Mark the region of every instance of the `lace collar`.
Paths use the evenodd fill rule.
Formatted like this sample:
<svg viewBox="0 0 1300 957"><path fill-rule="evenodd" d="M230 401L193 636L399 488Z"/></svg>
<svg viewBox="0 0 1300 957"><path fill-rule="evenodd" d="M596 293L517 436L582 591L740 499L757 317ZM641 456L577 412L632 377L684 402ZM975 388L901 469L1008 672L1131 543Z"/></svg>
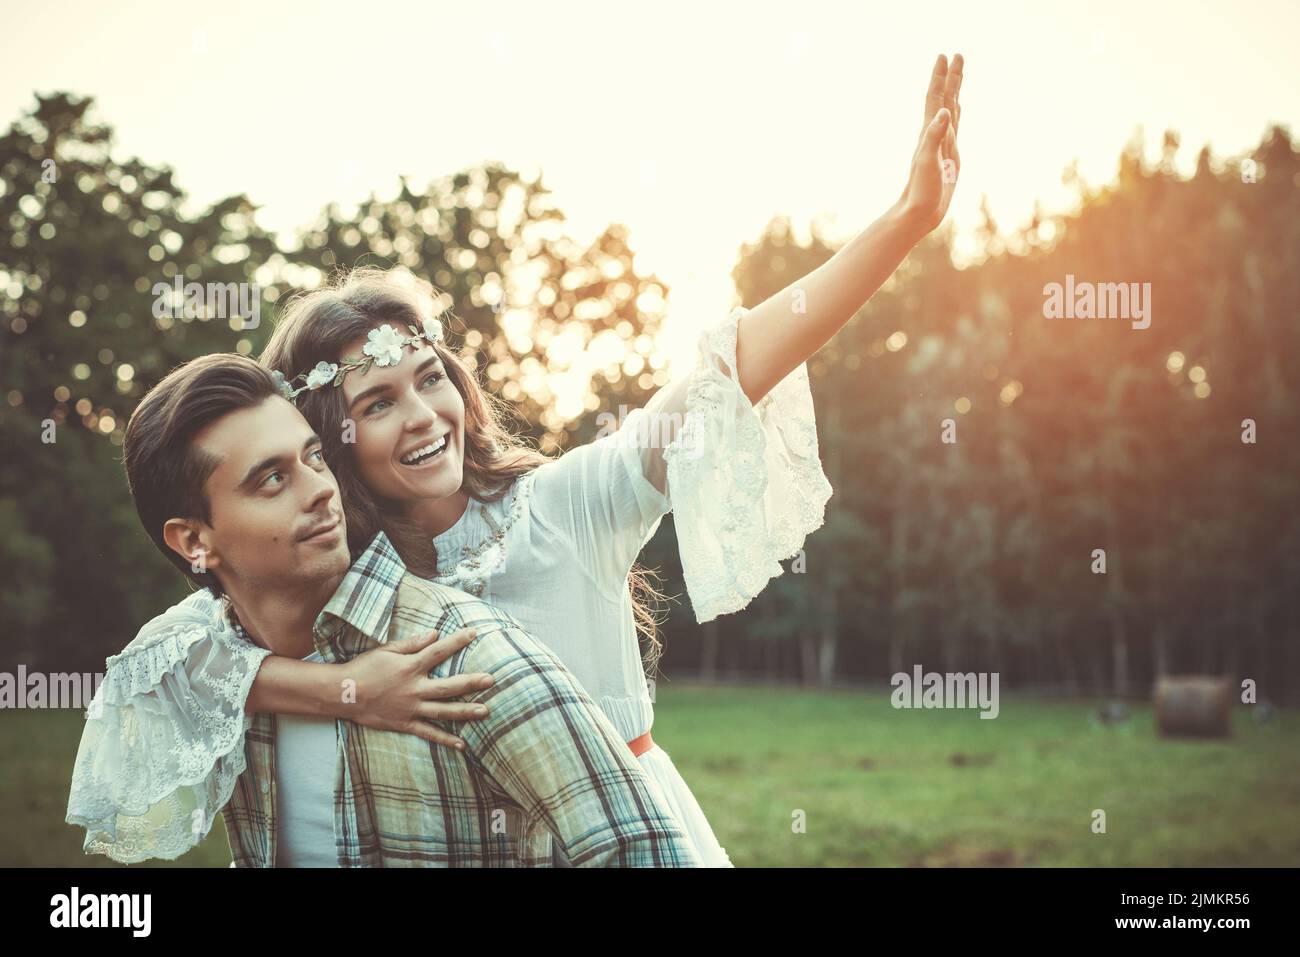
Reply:
<svg viewBox="0 0 1300 957"><path fill-rule="evenodd" d="M493 502L484 502L471 498L465 511L454 525L432 540L437 554L437 581L481 597L492 574L504 568L506 558L505 539L510 529L526 511L535 473L529 472L517 479L500 499Z"/></svg>

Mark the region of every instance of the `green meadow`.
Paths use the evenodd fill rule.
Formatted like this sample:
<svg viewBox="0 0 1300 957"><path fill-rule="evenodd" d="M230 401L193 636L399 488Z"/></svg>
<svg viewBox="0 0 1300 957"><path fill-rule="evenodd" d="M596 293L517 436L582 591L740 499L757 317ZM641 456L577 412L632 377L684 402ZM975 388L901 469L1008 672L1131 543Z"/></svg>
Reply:
<svg viewBox="0 0 1300 957"><path fill-rule="evenodd" d="M1237 709L1231 739L1167 740L1156 736L1150 706L1136 706L1127 723L1104 727L1091 717L1099 701L1003 696L996 720L979 719L977 711L893 710L884 691L817 691L780 687L713 687L661 681L657 687L655 740L672 755L737 866L1300 866L1300 712L1283 709L1269 723L1257 724L1248 708ZM70 771L83 723L79 712L0 711L0 750L6 770L0 783L0 864L11 866L119 866L81 853L81 831L63 823ZM220 821L202 845L171 866L227 866L230 857Z"/></svg>

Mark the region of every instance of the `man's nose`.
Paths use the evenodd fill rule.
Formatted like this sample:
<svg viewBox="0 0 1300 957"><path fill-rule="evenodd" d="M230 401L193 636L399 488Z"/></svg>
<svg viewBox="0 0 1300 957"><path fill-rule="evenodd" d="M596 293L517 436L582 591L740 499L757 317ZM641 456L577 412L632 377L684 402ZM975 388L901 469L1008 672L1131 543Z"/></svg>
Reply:
<svg viewBox="0 0 1300 957"><path fill-rule="evenodd" d="M328 507L337 493L337 487L331 472L327 469L318 471L312 468L306 467L307 477L304 486L307 490L307 499L304 505L304 511L313 512Z"/></svg>

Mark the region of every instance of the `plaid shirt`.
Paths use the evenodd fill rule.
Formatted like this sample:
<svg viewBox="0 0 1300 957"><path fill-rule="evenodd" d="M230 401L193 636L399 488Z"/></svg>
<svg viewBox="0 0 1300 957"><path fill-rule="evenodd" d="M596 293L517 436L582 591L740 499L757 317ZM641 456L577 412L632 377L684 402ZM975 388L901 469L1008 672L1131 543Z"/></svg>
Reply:
<svg viewBox="0 0 1300 957"><path fill-rule="evenodd" d="M463 696L462 700L488 704L491 715L476 722L437 722L466 741L464 753L411 735L377 730L337 719L338 756L333 809L338 864L342 867L423 866L549 866L566 861L573 866L700 866L698 855L621 737L564 666L506 613L468 595L409 574L382 532L352 567L314 625L315 646L327 662L343 662L381 643L435 630L443 636L466 626L478 630L475 640L432 671L434 678L481 671L495 677L493 687ZM245 737L246 766L223 813L236 867L274 867L276 848L275 715L257 712Z"/></svg>

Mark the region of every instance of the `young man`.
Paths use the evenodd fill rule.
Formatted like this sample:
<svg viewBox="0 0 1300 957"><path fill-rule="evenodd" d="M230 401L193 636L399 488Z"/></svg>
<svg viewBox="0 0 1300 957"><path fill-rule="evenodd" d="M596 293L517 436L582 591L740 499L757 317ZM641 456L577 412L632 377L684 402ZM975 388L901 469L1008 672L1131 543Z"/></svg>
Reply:
<svg viewBox="0 0 1300 957"><path fill-rule="evenodd" d="M270 374L250 358L212 354L174 370L143 399L128 424L123 457L137 512L155 544L182 571L222 596L232 641L289 656L343 663L380 644L427 633L473 628L478 637L434 668L437 677L480 671L493 677L492 686L467 693L465 700L486 705L490 716L457 727L465 750L434 746L415 735L376 730L347 720L251 716L243 742L245 765L222 812L236 866L501 866L592 865L698 866L700 859L623 740L559 661L504 613L469 595L411 576L382 532L352 563L338 488L322 457L320 439L293 405L281 397ZM111 776L97 773L114 735L133 734L130 715L105 726L93 701L75 771L67 821L88 826L87 849L103 849L166 821L172 828L198 805L184 790L147 797L148 808L124 809L100 791ZM250 680L247 672L197 677L217 682ZM345 680L339 694L365 693Z"/></svg>

